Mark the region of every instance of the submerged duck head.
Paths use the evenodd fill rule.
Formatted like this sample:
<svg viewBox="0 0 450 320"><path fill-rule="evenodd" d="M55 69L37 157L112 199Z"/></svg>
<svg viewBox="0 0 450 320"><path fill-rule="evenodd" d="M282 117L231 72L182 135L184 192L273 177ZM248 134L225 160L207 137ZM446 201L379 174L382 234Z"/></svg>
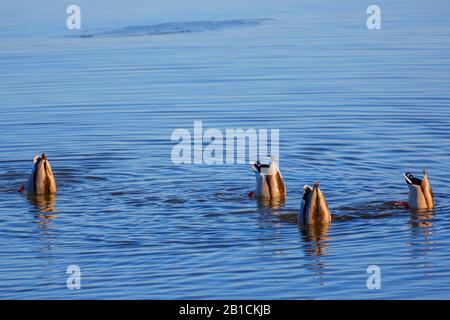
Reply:
<svg viewBox="0 0 450 320"><path fill-rule="evenodd" d="M323 194L319 187L319 183L315 181L314 187L307 185L302 189L304 189L304 193L298 218L298 222L303 225L318 224L323 224L331 222L331 214Z"/></svg>
<svg viewBox="0 0 450 320"><path fill-rule="evenodd" d="M44 152L41 156L36 155L34 158L34 166L29 177L28 181L27 190L28 194L33 195L51 194L56 193L56 185L51 166Z"/></svg>
<svg viewBox="0 0 450 320"><path fill-rule="evenodd" d="M254 195L258 198L285 198L286 193L286 189L285 184L277 163L275 157L272 157L270 164L263 164L258 161L251 165L255 173L256 181L256 188L254 191Z"/></svg>
<svg viewBox="0 0 450 320"><path fill-rule="evenodd" d="M417 209L426 209L430 210L434 209L435 205L433 192L428 179L428 173L424 170L424 175L423 179L416 178L409 172L404 175L405 180L409 188L409 196L408 203L410 208Z"/></svg>

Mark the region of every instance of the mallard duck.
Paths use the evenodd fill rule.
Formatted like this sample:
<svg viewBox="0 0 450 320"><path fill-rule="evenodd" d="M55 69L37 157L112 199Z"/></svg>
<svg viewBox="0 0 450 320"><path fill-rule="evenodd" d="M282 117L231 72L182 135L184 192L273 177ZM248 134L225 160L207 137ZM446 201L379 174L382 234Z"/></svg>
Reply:
<svg viewBox="0 0 450 320"><path fill-rule="evenodd" d="M36 155L34 158L34 166L30 174L27 185L26 190L29 195L36 195L51 194L56 193L56 185L54 177L51 166L44 152L41 156Z"/></svg>
<svg viewBox="0 0 450 320"><path fill-rule="evenodd" d="M426 209L430 210L434 209L435 205L433 192L428 179L428 174L424 169L423 173L424 175L423 179L416 178L409 172L403 175L409 188L409 195L408 204L410 208L417 209Z"/></svg>
<svg viewBox="0 0 450 320"><path fill-rule="evenodd" d="M300 211L298 215L298 222L303 225L320 224L330 223L332 219L329 208L327 204L324 196L319 187L319 182L315 182L314 187L307 185L303 188L304 192L303 199L302 199Z"/></svg>
<svg viewBox="0 0 450 320"><path fill-rule="evenodd" d="M286 194L286 187L275 157L272 157L270 164L263 164L258 161L251 164L252 167L255 173L256 181L256 189L250 194L258 198L264 198L268 199L273 198L285 198Z"/></svg>

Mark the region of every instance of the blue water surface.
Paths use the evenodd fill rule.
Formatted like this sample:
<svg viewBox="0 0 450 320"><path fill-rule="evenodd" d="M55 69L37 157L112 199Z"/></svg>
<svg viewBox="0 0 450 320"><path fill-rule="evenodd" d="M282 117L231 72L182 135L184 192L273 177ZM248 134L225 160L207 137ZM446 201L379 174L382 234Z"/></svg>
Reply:
<svg viewBox="0 0 450 320"><path fill-rule="evenodd" d="M0 299L450 299L450 186L449 182L450 136L450 4L447 0L380 1L382 30L367 30L367 4L363 1L212 1L76 0L82 11L82 30L66 30L67 2L54 0L2 2L0 15ZM255 184L249 165L175 165L171 159L171 133L179 127L193 131L194 121L202 121L204 128L280 129L280 163L289 195L284 203L262 203L246 197ZM295 221L303 186L319 180L335 219L330 227L300 228ZM45 151L52 164L59 189L56 197L40 202L16 192L29 175L34 154ZM406 201L409 192L401 174L407 170L419 175L428 168L437 203L435 211L419 214L392 205L392 201ZM382 268L382 290L369 290L366 284L370 264ZM81 268L81 290L68 290L66 283L70 264Z"/></svg>

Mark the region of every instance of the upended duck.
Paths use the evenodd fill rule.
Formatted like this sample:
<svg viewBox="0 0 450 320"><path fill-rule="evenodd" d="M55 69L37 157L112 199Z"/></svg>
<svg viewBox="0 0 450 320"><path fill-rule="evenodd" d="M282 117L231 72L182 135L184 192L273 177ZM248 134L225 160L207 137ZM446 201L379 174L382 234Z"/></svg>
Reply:
<svg viewBox="0 0 450 320"><path fill-rule="evenodd" d="M50 163L46 156L43 152L41 156L36 155L33 160L34 166L29 176L28 182L25 189L26 189L28 195L37 195L52 194L56 193L56 184L55 180Z"/></svg>
<svg viewBox="0 0 450 320"><path fill-rule="evenodd" d="M252 167L255 173L256 181L256 186L255 190L249 193L249 196L254 196L261 199L266 199L277 198L284 199L286 196L286 187L275 157L272 157L270 164L263 164L258 161L251 164Z"/></svg>
<svg viewBox="0 0 450 320"><path fill-rule="evenodd" d="M416 178L409 172L403 175L409 188L409 193L408 206L413 209L425 209L430 210L434 209L435 205L433 192L428 179L428 174L425 169L423 172L424 176L423 179Z"/></svg>
<svg viewBox="0 0 450 320"><path fill-rule="evenodd" d="M332 220L331 214L325 198L322 192L319 187L319 182L315 182L314 187L307 185L303 187L304 193L300 210L298 214L298 223L303 225L322 224L326 224L331 222Z"/></svg>

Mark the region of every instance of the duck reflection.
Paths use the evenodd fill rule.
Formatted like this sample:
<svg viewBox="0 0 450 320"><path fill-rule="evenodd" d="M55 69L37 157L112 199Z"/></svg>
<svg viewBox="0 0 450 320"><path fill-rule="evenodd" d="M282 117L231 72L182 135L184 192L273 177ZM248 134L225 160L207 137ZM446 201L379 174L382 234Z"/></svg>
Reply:
<svg viewBox="0 0 450 320"><path fill-rule="evenodd" d="M273 209L279 209L285 206L286 200L282 198L258 198L257 201L257 205L258 209L270 208Z"/></svg>
<svg viewBox="0 0 450 320"><path fill-rule="evenodd" d="M57 216L55 213L56 194L43 194L41 195L27 195L28 201L39 211L34 215L37 219L37 224L42 227L44 231L48 231L52 220L54 220Z"/></svg>
<svg viewBox="0 0 450 320"><path fill-rule="evenodd" d="M44 194L40 195L27 195L27 199L32 206L30 211L34 214L36 226L38 227L40 243L41 244L40 253L46 257L50 259L52 254L52 229L54 225L53 220L57 218L57 216L55 213L56 194ZM47 260L48 264L51 265L51 260Z"/></svg>
<svg viewBox="0 0 450 320"><path fill-rule="evenodd" d="M50 213L55 212L56 194L43 194L39 195L28 195L27 197L29 202L41 213L45 215L52 214Z"/></svg>
<svg viewBox="0 0 450 320"><path fill-rule="evenodd" d="M433 227L433 223L432 221L434 218L434 211L426 210L411 210L410 219L409 224L414 228L428 228Z"/></svg>
<svg viewBox="0 0 450 320"><path fill-rule="evenodd" d="M305 254L308 256L321 256L325 254L329 245L329 232L330 224L316 224L314 225L300 225L301 236L305 244Z"/></svg>
<svg viewBox="0 0 450 320"><path fill-rule="evenodd" d="M409 244L411 251L412 257L422 259L422 266L429 267L433 265L428 258L431 251L432 253L434 246L433 237L434 231L433 221L434 217L434 211L428 210L411 210L410 219L409 224L411 228L411 236Z"/></svg>
<svg viewBox="0 0 450 320"><path fill-rule="evenodd" d="M432 244L431 237L434 231L433 227L434 211L426 210L411 210L409 225L411 226L411 234L415 242L419 241L423 244L427 244L428 245Z"/></svg>
<svg viewBox="0 0 450 320"><path fill-rule="evenodd" d="M304 266L311 269L314 273L321 286L326 285L326 280L324 270L328 267L322 259L326 254L329 244L329 232L330 224L315 224L313 225L299 225L300 234L303 241L303 247L305 254L306 261Z"/></svg>

